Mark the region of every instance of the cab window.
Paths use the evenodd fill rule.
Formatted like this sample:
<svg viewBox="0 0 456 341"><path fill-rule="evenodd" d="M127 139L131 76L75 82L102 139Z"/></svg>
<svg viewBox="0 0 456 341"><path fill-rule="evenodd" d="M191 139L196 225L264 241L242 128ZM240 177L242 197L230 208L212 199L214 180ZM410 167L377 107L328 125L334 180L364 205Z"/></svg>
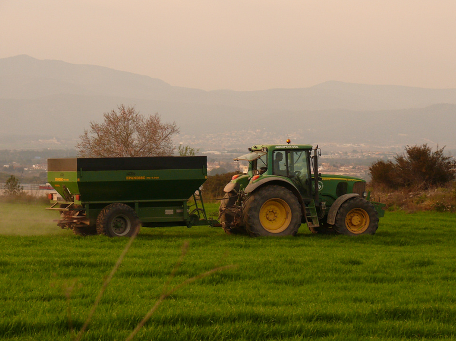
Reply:
<svg viewBox="0 0 456 341"><path fill-rule="evenodd" d="M273 174L277 175L286 176L288 175L287 168L286 151L274 151L273 156Z"/></svg>
<svg viewBox="0 0 456 341"><path fill-rule="evenodd" d="M308 162L308 156L306 151L302 150L300 151L291 151L289 154L290 161L289 164L289 170L293 177L297 177L304 181L308 179L309 167L307 160Z"/></svg>
<svg viewBox="0 0 456 341"><path fill-rule="evenodd" d="M273 151L273 174L287 177L291 179L303 196L310 194L310 181L308 181L310 172L310 166L308 162L309 158L309 152L305 150L288 150L280 151Z"/></svg>
<svg viewBox="0 0 456 341"><path fill-rule="evenodd" d="M251 162L252 172L254 175L259 174L263 174L267 169L267 154L263 155L259 158Z"/></svg>
<svg viewBox="0 0 456 341"><path fill-rule="evenodd" d="M277 175L286 176L292 178L297 176L307 180L308 174L308 169L307 159L308 161L307 151L303 150L290 150L282 151L274 151L273 156L273 174Z"/></svg>

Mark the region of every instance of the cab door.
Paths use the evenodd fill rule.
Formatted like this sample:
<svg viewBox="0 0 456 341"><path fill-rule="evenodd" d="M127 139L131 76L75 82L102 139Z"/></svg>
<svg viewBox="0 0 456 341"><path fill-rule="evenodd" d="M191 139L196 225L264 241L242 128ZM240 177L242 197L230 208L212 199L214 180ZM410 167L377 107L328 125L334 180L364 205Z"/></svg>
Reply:
<svg viewBox="0 0 456 341"><path fill-rule="evenodd" d="M273 153L273 164L274 162L273 172L275 175L286 176L293 182L300 192L303 197L307 198L311 198L310 175L309 151L305 150L275 150Z"/></svg>

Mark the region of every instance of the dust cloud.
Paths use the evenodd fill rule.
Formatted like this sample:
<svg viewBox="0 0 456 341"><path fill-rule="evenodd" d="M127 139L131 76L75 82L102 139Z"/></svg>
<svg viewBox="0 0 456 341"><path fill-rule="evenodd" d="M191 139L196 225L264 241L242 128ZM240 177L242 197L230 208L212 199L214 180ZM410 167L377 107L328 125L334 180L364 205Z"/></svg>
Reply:
<svg viewBox="0 0 456 341"><path fill-rule="evenodd" d="M55 235L68 233L68 231L63 230L57 226L55 220L59 218L58 212L46 210L47 206L39 204L13 203L8 203L0 202L0 235L36 236L39 235Z"/></svg>

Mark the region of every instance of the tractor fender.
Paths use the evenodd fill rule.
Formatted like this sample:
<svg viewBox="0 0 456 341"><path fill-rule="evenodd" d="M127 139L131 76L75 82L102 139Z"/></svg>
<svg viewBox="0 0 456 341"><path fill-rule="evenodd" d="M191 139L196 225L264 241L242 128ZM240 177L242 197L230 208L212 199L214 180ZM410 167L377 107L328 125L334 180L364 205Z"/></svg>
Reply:
<svg viewBox="0 0 456 341"><path fill-rule="evenodd" d="M234 182L230 181L224 188L224 192L228 193L232 191L235 191L237 193L239 191L240 185L238 182Z"/></svg>
<svg viewBox="0 0 456 341"><path fill-rule="evenodd" d="M293 187L292 191L299 193L298 189L292 184L289 182L285 180L280 177L267 177L253 183L249 183L247 187L245 189L245 193L250 193L260 187L264 184L272 181L276 182L280 182L280 186L281 185L288 188Z"/></svg>
<svg viewBox="0 0 456 341"><path fill-rule="evenodd" d="M338 211L341 205L346 201L354 197L356 197L360 195L356 193L350 193L341 196L336 199L336 201L332 204L328 213L327 222L328 224L333 225L335 224L335 219Z"/></svg>

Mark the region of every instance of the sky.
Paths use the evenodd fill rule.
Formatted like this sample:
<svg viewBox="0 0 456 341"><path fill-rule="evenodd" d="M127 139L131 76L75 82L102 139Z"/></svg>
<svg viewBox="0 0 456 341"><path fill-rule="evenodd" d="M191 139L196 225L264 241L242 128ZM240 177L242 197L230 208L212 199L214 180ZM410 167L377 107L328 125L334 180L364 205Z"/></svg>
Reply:
<svg viewBox="0 0 456 341"><path fill-rule="evenodd" d="M207 90L228 89L241 91L260 90L275 88L302 88L333 80L354 83L399 85L430 88L456 88L456 0L280 0L159 0L0 0L0 58L24 54L40 59L62 60L70 63L98 65L158 78L172 85Z"/></svg>

